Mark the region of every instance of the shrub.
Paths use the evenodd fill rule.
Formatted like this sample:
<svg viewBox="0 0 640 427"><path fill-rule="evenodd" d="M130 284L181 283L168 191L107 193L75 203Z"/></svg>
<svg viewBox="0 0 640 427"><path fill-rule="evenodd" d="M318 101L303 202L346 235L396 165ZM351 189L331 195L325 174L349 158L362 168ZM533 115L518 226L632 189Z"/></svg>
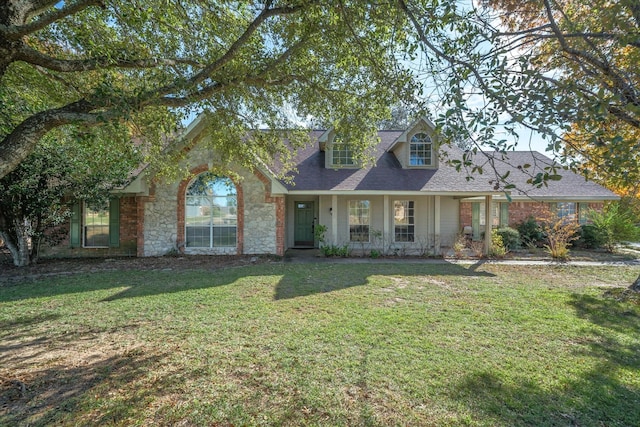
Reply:
<svg viewBox="0 0 640 427"><path fill-rule="evenodd" d="M321 245L326 242L325 241L325 234L327 230L327 226L322 224L316 224L314 230L314 237L320 244Z"/></svg>
<svg viewBox="0 0 640 427"><path fill-rule="evenodd" d="M349 257L349 248L348 244L342 245L344 246L330 245L322 246L321 249L322 252L325 257Z"/></svg>
<svg viewBox="0 0 640 427"><path fill-rule="evenodd" d="M461 258L464 256L464 252L467 246L467 240L465 235L463 234L458 234L455 241L453 245L454 254L456 258Z"/></svg>
<svg viewBox="0 0 640 427"><path fill-rule="evenodd" d="M483 256L484 246L484 242L482 241L472 241L469 245L473 256L480 258Z"/></svg>
<svg viewBox="0 0 640 427"><path fill-rule="evenodd" d="M605 237L601 229L594 225L590 224L586 224L581 226L579 233L579 237L574 245L586 249L597 249L602 247L605 241Z"/></svg>
<svg viewBox="0 0 640 427"><path fill-rule="evenodd" d="M526 220L521 223L517 225L517 230L520 235L521 243L528 247L534 247L541 246L544 241L545 237L544 233L541 226L533 216L529 216Z"/></svg>
<svg viewBox="0 0 640 427"><path fill-rule="evenodd" d="M498 258L502 258L507 254L508 250L505 246L503 242L502 236L499 234L497 230L492 230L491 241L491 246L489 254L490 257Z"/></svg>
<svg viewBox="0 0 640 427"><path fill-rule="evenodd" d="M618 203L610 203L605 208L603 212L591 211L590 218L594 226L599 230L603 237L603 246L607 251L612 252L617 244L627 240L634 240L638 238L638 229L634 222L635 218L631 210L622 206Z"/></svg>
<svg viewBox="0 0 640 427"><path fill-rule="evenodd" d="M495 230L496 233L501 237L503 244L507 251L510 251L518 248L521 244L520 233L516 229L509 227L503 227Z"/></svg>
<svg viewBox="0 0 640 427"><path fill-rule="evenodd" d="M544 247L551 257L558 260L567 260L569 257L569 247L573 241L577 239L580 226L576 221L560 217L555 213L548 211L539 218L539 223L543 232L546 236L547 242Z"/></svg>

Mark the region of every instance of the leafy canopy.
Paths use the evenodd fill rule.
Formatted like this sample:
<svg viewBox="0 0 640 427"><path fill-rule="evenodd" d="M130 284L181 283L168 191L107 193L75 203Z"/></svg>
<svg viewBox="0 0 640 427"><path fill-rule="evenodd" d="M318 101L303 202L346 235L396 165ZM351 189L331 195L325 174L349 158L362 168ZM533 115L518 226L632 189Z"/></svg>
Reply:
<svg viewBox="0 0 640 427"><path fill-rule="evenodd" d="M413 25L415 38L408 43L417 61L416 75L425 80L423 97L433 105L444 139L469 141L474 147L458 165L479 172L470 158L480 149L487 146L503 151L527 144L520 137L534 131L547 140L549 150L576 166L590 162L598 165L598 175L628 176L627 186L637 178L638 158L623 153L636 153L640 147L635 134L640 127L640 72L637 66L640 58L640 6L633 0L610 1L488 0L472 4L445 0L432 2L397 0ZM551 168L547 174L531 177L530 183L543 185L545 180L556 176ZM581 143L575 143L573 129L580 129L583 137ZM502 176L504 188L508 189L508 177ZM606 154L597 147L605 147Z"/></svg>
<svg viewBox="0 0 640 427"><path fill-rule="evenodd" d="M411 76L396 57L397 47L407 38L405 18L392 2L371 5L366 2L295 1L79 0L72 1L12 0L0 4L0 140L0 178L12 170L34 150L39 139L55 128L70 126L79 129L112 123L146 142L145 152L154 164L163 159L163 136L175 132L181 120L201 111L210 111L209 121L217 147L229 160L245 161L248 155L285 155L289 152L278 142L281 135L265 133L259 140L243 140L249 128L292 129L307 117L322 117L352 136L357 149L369 143L377 122L388 115L389 105L400 98L407 98L415 92Z"/></svg>

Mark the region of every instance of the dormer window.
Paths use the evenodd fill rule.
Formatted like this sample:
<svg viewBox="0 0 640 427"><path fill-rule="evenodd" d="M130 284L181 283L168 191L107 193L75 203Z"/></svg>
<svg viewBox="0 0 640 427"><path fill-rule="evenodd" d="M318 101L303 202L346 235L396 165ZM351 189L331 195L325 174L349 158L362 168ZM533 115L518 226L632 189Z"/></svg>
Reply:
<svg viewBox="0 0 640 427"><path fill-rule="evenodd" d="M353 166L355 163L353 158L352 151L347 143L342 142L342 141L336 137L332 146L332 166Z"/></svg>
<svg viewBox="0 0 640 427"><path fill-rule="evenodd" d="M409 166L432 166L432 141L430 136L425 133L417 133L410 139Z"/></svg>

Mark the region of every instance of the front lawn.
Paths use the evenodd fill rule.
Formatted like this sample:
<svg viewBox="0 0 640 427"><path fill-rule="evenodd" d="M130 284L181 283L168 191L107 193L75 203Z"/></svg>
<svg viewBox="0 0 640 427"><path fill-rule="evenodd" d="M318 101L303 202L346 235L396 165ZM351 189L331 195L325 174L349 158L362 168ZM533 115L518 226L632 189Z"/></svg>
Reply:
<svg viewBox="0 0 640 427"><path fill-rule="evenodd" d="M36 282L0 286L0 425L310 425L627 426L640 425L640 306L603 296L607 289L629 285L637 276L637 268L605 267L396 264L289 264L275 263L208 271L114 271L43 278Z"/></svg>

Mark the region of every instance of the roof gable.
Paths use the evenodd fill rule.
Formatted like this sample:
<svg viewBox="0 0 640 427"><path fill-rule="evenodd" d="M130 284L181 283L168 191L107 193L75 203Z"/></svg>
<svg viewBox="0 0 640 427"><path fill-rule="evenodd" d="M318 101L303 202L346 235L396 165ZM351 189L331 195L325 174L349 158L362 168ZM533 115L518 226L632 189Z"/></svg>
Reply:
<svg viewBox="0 0 640 427"><path fill-rule="evenodd" d="M404 132L402 132L387 150L392 152L399 144L406 143L408 140L409 136L418 130L426 130L429 134L434 135L436 126L432 121L424 116L414 121Z"/></svg>

